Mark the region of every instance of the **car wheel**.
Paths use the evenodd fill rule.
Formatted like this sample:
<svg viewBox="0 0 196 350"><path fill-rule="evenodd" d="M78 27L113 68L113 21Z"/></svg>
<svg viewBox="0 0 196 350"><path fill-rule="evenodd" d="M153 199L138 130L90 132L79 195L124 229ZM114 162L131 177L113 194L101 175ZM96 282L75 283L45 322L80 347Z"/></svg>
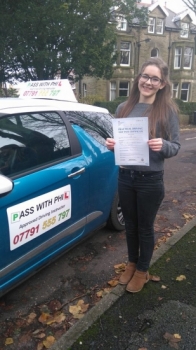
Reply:
<svg viewBox="0 0 196 350"><path fill-rule="evenodd" d="M125 229L125 225L123 216L121 208L119 201L119 197L117 192L116 194L113 201L110 213L110 215L107 222L107 227L111 228L109 229L114 229L120 231L124 230Z"/></svg>

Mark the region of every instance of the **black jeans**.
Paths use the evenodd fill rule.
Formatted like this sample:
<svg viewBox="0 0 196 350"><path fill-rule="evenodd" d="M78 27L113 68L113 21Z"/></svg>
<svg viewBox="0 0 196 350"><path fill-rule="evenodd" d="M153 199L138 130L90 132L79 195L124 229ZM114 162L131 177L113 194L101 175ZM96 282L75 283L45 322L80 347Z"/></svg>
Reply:
<svg viewBox="0 0 196 350"><path fill-rule="evenodd" d="M125 222L126 236L128 251L128 256L129 262L135 262L137 265L137 269L144 272L148 270L154 247L154 221L160 205L164 197L163 171L155 172L146 172L132 171L128 169L119 168L119 176L118 185L120 202Z"/></svg>

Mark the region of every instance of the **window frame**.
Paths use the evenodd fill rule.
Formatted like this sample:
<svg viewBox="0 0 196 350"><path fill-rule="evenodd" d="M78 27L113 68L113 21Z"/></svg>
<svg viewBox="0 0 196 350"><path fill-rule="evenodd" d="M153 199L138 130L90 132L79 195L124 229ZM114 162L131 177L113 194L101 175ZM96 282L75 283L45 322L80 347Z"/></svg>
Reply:
<svg viewBox="0 0 196 350"><path fill-rule="evenodd" d="M159 50L157 48L153 48L151 51L151 57L160 57L159 56ZM155 55L153 56L152 55L152 51L155 51L156 50L156 56Z"/></svg>
<svg viewBox="0 0 196 350"><path fill-rule="evenodd" d="M177 46L176 48L175 46L174 59L174 69L181 69L182 63L182 57L183 51L181 46ZM180 64L176 65L176 59L177 57L179 61L180 58L180 61L178 63ZM181 52L177 54L176 53L177 50L179 50L179 48Z"/></svg>
<svg viewBox="0 0 196 350"><path fill-rule="evenodd" d="M191 46L176 46L174 52L174 69L177 70L191 70L193 66L193 60L194 48ZM185 62L186 58L188 58L189 66L185 66ZM186 53L186 49L187 51L189 53ZM177 62L178 64L175 63ZM178 49L178 53L177 51Z"/></svg>
<svg viewBox="0 0 196 350"><path fill-rule="evenodd" d="M93 111L76 111L72 110L74 111L67 111L66 113L68 121L73 125L77 125L81 128L97 142L103 146L105 146L105 139L108 137L112 137L113 133L112 122L113 116L109 113ZM102 120L105 119L105 121Z"/></svg>
<svg viewBox="0 0 196 350"><path fill-rule="evenodd" d="M193 48L191 47L186 46L183 51L184 51L183 58L183 69L189 69L189 71L192 67L193 57ZM189 57L190 63L189 61L189 66L185 66L185 56L188 57ZM188 49L190 49L190 54L185 54L185 50Z"/></svg>
<svg viewBox="0 0 196 350"><path fill-rule="evenodd" d="M116 17L116 19L118 23L116 27L117 30L122 31L127 31L127 21L124 16L120 15Z"/></svg>
<svg viewBox="0 0 196 350"><path fill-rule="evenodd" d="M83 97L87 97L87 84L85 83L83 83Z"/></svg>
<svg viewBox="0 0 196 350"><path fill-rule="evenodd" d="M114 101L117 96L117 85L116 81L110 81L110 101ZM114 99L112 96L114 91L115 94ZM115 88L112 88L112 84L116 85L115 86Z"/></svg>
<svg viewBox="0 0 196 350"><path fill-rule="evenodd" d="M164 19L157 17L149 17L148 22L148 33L160 35L162 35L164 31ZM162 22L160 23L162 24L158 24L158 21ZM162 30L158 30L159 27ZM152 28L152 30L149 29Z"/></svg>
<svg viewBox="0 0 196 350"><path fill-rule="evenodd" d="M190 82L183 82L181 85L180 95L180 99L184 102L189 102L190 90ZM187 94L186 99L182 99L182 93L183 91L187 91ZM187 88L183 88L183 84L187 84L188 86Z"/></svg>
<svg viewBox="0 0 196 350"><path fill-rule="evenodd" d="M181 22L181 26L180 37L183 38L189 38L189 31L190 27L189 23L185 22ZM187 28L183 28L183 26L186 26L187 24ZM185 34L184 35L181 33L185 32Z"/></svg>
<svg viewBox="0 0 196 350"><path fill-rule="evenodd" d="M149 17L148 22L148 33L155 33L155 17ZM150 27L152 27L152 30L150 30ZM152 21L150 24L151 19Z"/></svg>
<svg viewBox="0 0 196 350"><path fill-rule="evenodd" d="M128 66L126 67L130 66L131 56L131 42L127 41L121 41L120 44L120 66ZM123 52L128 52L128 63L121 63L122 55ZM123 42L124 44L128 44L129 48L127 49L123 49L122 46Z"/></svg>
<svg viewBox="0 0 196 350"><path fill-rule="evenodd" d="M67 139L69 143L68 147L63 148L66 149L70 148L70 154L66 154L66 158L64 154L60 155L56 158L47 159L43 162L39 162L39 158L37 161L32 167L20 168L14 172L10 172L7 176L14 179L23 176L23 174L30 174L39 170L44 169L67 160L74 155L81 154L82 150L81 151L81 146L69 122L65 117L65 112L61 111L53 109L54 110L49 110L35 110L24 112L15 113L8 115L1 115L0 121L5 118L15 118L36 115L41 114L39 115L46 114L56 114L62 122L62 125L66 131ZM27 143L26 146L20 145L18 146L22 148L30 147ZM35 129L31 128L33 132L36 132L36 127ZM17 141L16 146L18 142L25 144L25 143L21 141ZM41 134L45 135L47 134L42 132ZM10 144L11 143L6 144L5 142L5 146ZM71 146L74 145L74 147Z"/></svg>
<svg viewBox="0 0 196 350"><path fill-rule="evenodd" d="M178 82L176 83L172 83L172 98L177 99L179 95L179 83ZM174 84L175 85L177 85L176 89L175 87ZM174 97L174 93L175 91L175 95Z"/></svg>
<svg viewBox="0 0 196 350"><path fill-rule="evenodd" d="M160 18L156 18L156 29L156 34L161 35L163 34L164 22L164 20ZM157 29L159 26L161 29L160 33ZM158 22L159 21L161 21L161 25L158 25L157 21Z"/></svg>
<svg viewBox="0 0 196 350"><path fill-rule="evenodd" d="M130 86L130 82L128 81L119 81L118 93L119 97L127 97L129 96ZM120 92L121 91L127 91L127 94L125 95L121 95ZM127 88L120 87L121 84L127 84Z"/></svg>

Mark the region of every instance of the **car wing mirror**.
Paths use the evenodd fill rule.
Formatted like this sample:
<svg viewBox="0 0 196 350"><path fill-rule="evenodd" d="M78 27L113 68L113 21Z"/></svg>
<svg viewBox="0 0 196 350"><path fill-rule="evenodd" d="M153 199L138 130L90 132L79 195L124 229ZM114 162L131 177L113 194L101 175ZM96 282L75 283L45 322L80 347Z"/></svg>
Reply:
<svg viewBox="0 0 196 350"><path fill-rule="evenodd" d="M13 183L8 177L1 175L0 176L0 197L1 197L11 192L13 188Z"/></svg>

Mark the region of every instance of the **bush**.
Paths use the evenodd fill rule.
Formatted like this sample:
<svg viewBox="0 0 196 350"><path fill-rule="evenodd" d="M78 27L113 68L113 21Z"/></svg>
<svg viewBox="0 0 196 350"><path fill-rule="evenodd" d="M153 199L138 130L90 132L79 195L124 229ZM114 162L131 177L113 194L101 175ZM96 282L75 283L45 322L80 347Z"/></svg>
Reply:
<svg viewBox="0 0 196 350"><path fill-rule="evenodd" d="M115 114L117 108L119 104L127 100L127 97L119 97L113 101L103 102L96 101L94 104L96 106L97 106L108 109L108 110L111 114Z"/></svg>
<svg viewBox="0 0 196 350"><path fill-rule="evenodd" d="M105 101L101 101L95 100L94 105L97 106L108 109L111 114L115 114L117 108L119 104L127 100L127 97L119 97L113 101L108 101L110 102ZM179 108L180 114L189 115L189 116L193 116L195 111L196 111L196 102L183 102L183 101L179 99L175 99L175 101Z"/></svg>
<svg viewBox="0 0 196 350"><path fill-rule="evenodd" d="M95 104L95 101L99 101L97 102L103 101L103 98L101 96L97 95L88 95L85 97L80 97L78 98L78 102L86 104L93 105Z"/></svg>
<svg viewBox="0 0 196 350"><path fill-rule="evenodd" d="M179 99L175 99L175 101L177 104L179 108L180 112L180 114L184 114L186 115L193 116L194 111L196 111L196 102L183 102L183 101Z"/></svg>
<svg viewBox="0 0 196 350"><path fill-rule="evenodd" d="M0 97L18 97L19 95L17 89L11 88L6 89L2 88L0 88Z"/></svg>

